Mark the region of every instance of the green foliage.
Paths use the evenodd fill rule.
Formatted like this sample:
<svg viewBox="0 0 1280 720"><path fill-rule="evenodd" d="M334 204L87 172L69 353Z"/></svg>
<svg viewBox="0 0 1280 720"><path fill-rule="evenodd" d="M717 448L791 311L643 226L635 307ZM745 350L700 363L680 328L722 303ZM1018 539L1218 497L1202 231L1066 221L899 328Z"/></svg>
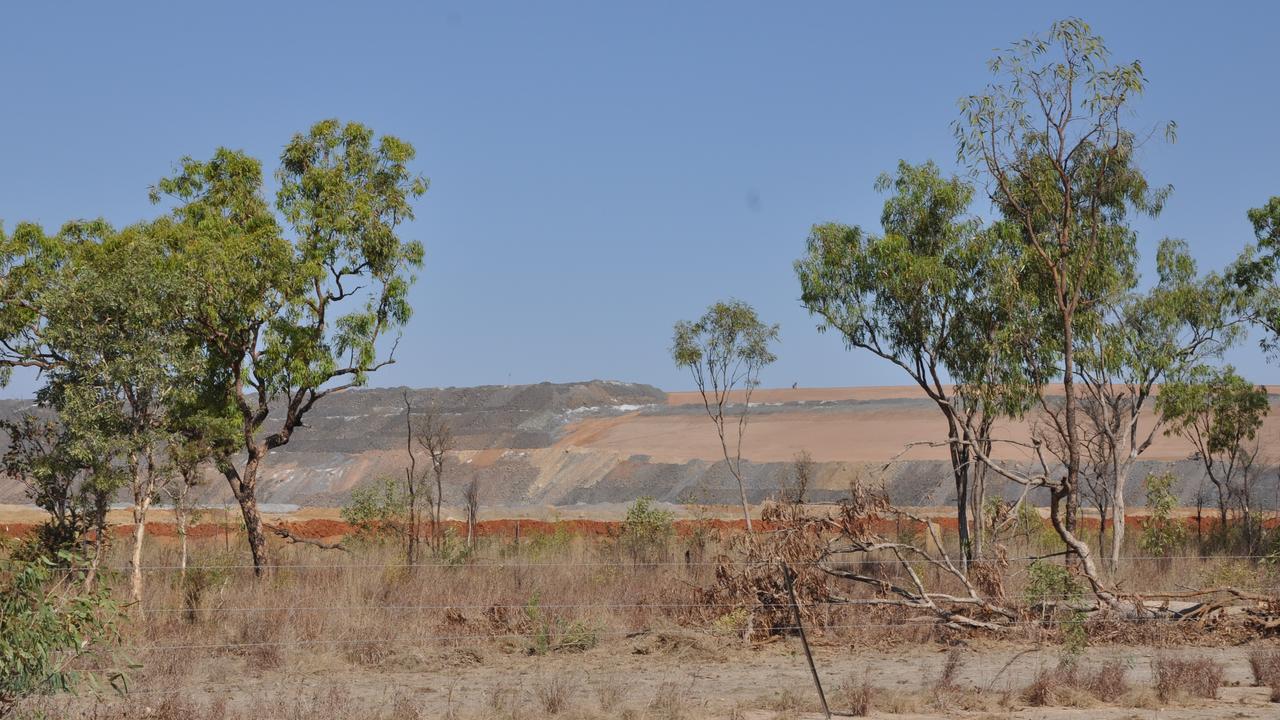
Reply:
<svg viewBox="0 0 1280 720"><path fill-rule="evenodd" d="M697 376L706 371L708 381L719 380L725 389L754 384L754 379L760 368L773 362L777 357L770 351L770 344L777 339L778 325L768 326L761 322L754 309L740 300L714 303L702 317L695 321L681 321L675 324L671 352L673 359L678 366L690 368Z"/></svg>
<svg viewBox="0 0 1280 720"><path fill-rule="evenodd" d="M1178 500L1173 488L1177 478L1170 472L1165 473L1149 475L1145 481L1148 516L1144 521L1139 544L1142 550L1153 556L1165 556L1181 548L1186 542L1187 532L1185 524L1173 516Z"/></svg>
<svg viewBox="0 0 1280 720"><path fill-rule="evenodd" d="M962 396L989 409L1017 413L1026 407L1026 386L1011 363L998 364L992 352L1004 346L991 341L996 334L1016 332L1016 320L1005 311L1011 306L1004 298L1023 261L1017 246L1000 227L985 229L969 211L975 189L960 178L944 178L932 161L916 167L901 161L894 175L881 175L876 189L895 192L885 201L881 221L883 235L867 235L860 227L837 224L817 225L810 231L805 256L794 263L806 309L819 319L818 329L839 331L848 347L865 349L899 366L917 383L941 395L937 372L940 368L955 381L970 388Z"/></svg>
<svg viewBox="0 0 1280 720"><path fill-rule="evenodd" d="M1253 228L1256 243L1246 248L1232 267L1230 274L1234 285L1242 291L1239 308L1243 314L1266 331L1259 340L1261 347L1273 356L1280 348L1280 286L1277 282L1277 274L1280 270L1280 196L1272 196L1264 206L1248 210L1248 218Z"/></svg>
<svg viewBox="0 0 1280 720"><path fill-rule="evenodd" d="M1037 392L1050 382L1064 382L1062 409L1056 421L1045 426L1066 470L1050 489L1055 503L1066 500L1069 525L1086 459L1084 416L1075 383L1083 370L1077 360L1081 342L1096 335L1110 303L1136 287L1137 238L1129 223L1133 215L1156 216L1171 189L1152 187L1137 162L1138 135L1127 126L1134 101L1145 89L1146 79L1139 61L1113 65L1105 42L1077 17L1055 22L1048 31L1017 42L989 62L992 84L960 100L960 116L954 125L959 157L983 180L1011 238L1022 247L1026 261L1006 297L1018 331L993 337L998 367L1017 366Z"/></svg>
<svg viewBox="0 0 1280 720"><path fill-rule="evenodd" d="M623 550L637 562L650 562L659 560L665 556L670 542L674 535L673 513L654 506L652 497L641 497L628 506L619 538L619 543Z"/></svg>
<svg viewBox="0 0 1280 720"><path fill-rule="evenodd" d="M812 227L804 256L793 264L801 286L801 301L818 321L818 330L839 332L848 348L864 350L897 366L936 403L947 424L962 545L966 556L972 558L967 496L976 450L990 450L989 432L996 417L1023 414L1035 397L1036 381L1023 372L1026 346L1014 340L1026 335L1019 303L1009 298L1017 294L1025 260L1019 243L1007 226L999 224L986 228L971 211L975 188L958 177L945 178L933 162L916 166L900 161L896 173L879 177L876 189L890 192L881 215L882 236L865 233L860 227L831 223Z"/></svg>
<svg viewBox="0 0 1280 720"><path fill-rule="evenodd" d="M1087 641L1084 625L1086 615L1081 605L1084 598L1085 588L1066 567L1037 560L1028 565L1028 580L1024 592L1024 598L1028 605L1041 607L1046 620L1050 615L1049 608L1059 608L1056 614L1063 630L1063 649L1067 663L1072 663L1083 649Z"/></svg>
<svg viewBox="0 0 1280 720"><path fill-rule="evenodd" d="M326 120L293 137L282 154L274 212L264 195L261 163L241 152L221 148L207 162L185 157L175 175L160 181L152 192L152 200L171 199L172 213L157 223L172 229L169 259L184 289L178 313L185 335L204 360L193 411L215 421L205 427L221 430L212 444L214 462L243 502L256 567L265 563L265 543L254 508L258 471L271 449L287 444L314 404L333 392L365 384L370 374L394 359L377 357L378 340L402 327L409 320L408 290L423 259L422 244L399 237L399 226L413 218L413 202L427 190L427 180L408 169L415 154L412 145L391 136L376 137L365 125ZM274 416L279 424L268 433L263 427ZM272 405L284 410L273 415Z"/></svg>
<svg viewBox="0 0 1280 720"><path fill-rule="evenodd" d="M1164 385L1156 405L1170 426L1168 432L1187 436L1209 455L1222 457L1228 461L1240 452L1244 443L1254 438L1270 408L1266 389L1252 384L1236 373L1233 367L1217 368L1198 366L1177 382Z"/></svg>
<svg viewBox="0 0 1280 720"><path fill-rule="evenodd" d="M1078 603L1083 600L1085 588L1075 578L1066 567L1036 559L1028 567L1027 573L1028 579L1024 594L1026 604L1034 606L1057 602L1072 604Z"/></svg>
<svg viewBox="0 0 1280 720"><path fill-rule="evenodd" d="M1217 492L1220 526L1226 526L1228 499L1233 493L1241 496L1247 510L1250 478L1257 453L1255 439L1270 408L1267 388L1254 385L1237 374L1233 367L1216 368L1202 365L1194 368L1177 381L1166 384L1157 399L1157 410L1167 424L1166 434L1178 434L1192 444ZM1247 511L1244 522L1253 522Z"/></svg>
<svg viewBox="0 0 1280 720"><path fill-rule="evenodd" d="M34 695L73 691L83 685L93 686L104 679L122 689L124 680L121 674L68 669L72 661L85 656L100 656L102 662L107 661L105 647L115 640L115 626L120 610L106 591L87 592L78 586L64 573L54 569L58 564L71 564L71 558L45 559L27 562L0 558L0 716L4 716L18 700Z"/></svg>
<svg viewBox="0 0 1280 720"><path fill-rule="evenodd" d="M407 500L399 482L392 478L384 478L353 490L348 502L341 507L339 517L356 528L358 537L365 540L380 541L395 537L402 533L407 516Z"/></svg>
<svg viewBox="0 0 1280 720"><path fill-rule="evenodd" d="M101 476L90 473L73 449L73 441L68 430L61 423L42 420L29 413L16 419L0 421L0 431L7 435L8 444L0 466L4 473L22 483L29 501L49 513L49 519L39 526L30 557L63 557L62 553L75 552L93 527L97 495L114 489L114 482L105 488L101 487Z"/></svg>

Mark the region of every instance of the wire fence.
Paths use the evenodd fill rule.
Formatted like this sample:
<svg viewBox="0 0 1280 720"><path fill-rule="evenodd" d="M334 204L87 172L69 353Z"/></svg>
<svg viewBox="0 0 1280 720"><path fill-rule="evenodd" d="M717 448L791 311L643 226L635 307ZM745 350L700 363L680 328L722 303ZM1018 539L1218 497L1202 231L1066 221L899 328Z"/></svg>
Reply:
<svg viewBox="0 0 1280 720"><path fill-rule="evenodd" d="M501 632L436 635L407 635L402 633L393 636L334 639L300 639L245 642L141 645L128 648L132 652L159 652L183 650L239 650L268 647L298 647L340 645L375 645L383 647L420 646L424 643L454 642L468 640L481 640L528 639L537 637L539 630L522 632ZM929 618L915 622L869 622L804 625L808 631L898 629L939 625L937 619ZM1039 619L1002 621L999 625L1006 628L1025 627L1050 627L1054 625L1079 625L1087 623L1086 619L1060 619L1052 623ZM1181 618L1161 617L1142 618L1134 617L1116 617L1105 620L1110 624L1156 625L1182 622ZM647 634L648 630L611 631L602 630L591 633L596 637L632 637ZM770 625L770 632L785 634L798 632L801 625Z"/></svg>
<svg viewBox="0 0 1280 720"><path fill-rule="evenodd" d="M449 570L488 569L509 570L515 568L545 569L556 568L600 568L604 567L641 568L765 566L777 564L775 560L741 560L725 558L720 560L658 561L570 561L558 562L534 561L516 559L491 559L472 561L416 563L287 563L263 565L265 571L284 570L322 571L328 570L449 569ZM1213 555L1123 556L1116 559L1123 563L1151 562L1156 564L1177 561L1241 561L1272 562L1280 561L1280 556L1273 554L1234 555ZM254 570L259 567L251 563L235 564L142 565L139 569L143 572L203 571L212 570ZM831 564L871 565L900 565L904 561L894 558L860 558L843 562L836 560ZM1004 558L1000 562L1012 564L1025 564L1065 557L1062 552L1049 555ZM118 572L129 572L133 570L132 565L109 565L108 570ZM1095 556L1095 562L1110 562L1111 558ZM854 555L863 551L836 552L837 555ZM960 567L960 561L954 560L955 567Z"/></svg>

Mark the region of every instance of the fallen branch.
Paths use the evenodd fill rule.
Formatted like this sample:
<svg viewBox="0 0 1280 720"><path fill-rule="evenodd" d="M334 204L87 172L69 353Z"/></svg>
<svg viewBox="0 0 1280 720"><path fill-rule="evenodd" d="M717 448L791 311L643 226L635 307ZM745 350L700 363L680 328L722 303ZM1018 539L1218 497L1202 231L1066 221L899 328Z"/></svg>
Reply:
<svg viewBox="0 0 1280 720"><path fill-rule="evenodd" d="M301 537L295 534L283 526L269 525L264 523L264 526L276 535L292 544L305 544L317 547L326 550L338 550L344 552L349 552L348 548L343 545L341 541L334 543L330 543L314 538Z"/></svg>

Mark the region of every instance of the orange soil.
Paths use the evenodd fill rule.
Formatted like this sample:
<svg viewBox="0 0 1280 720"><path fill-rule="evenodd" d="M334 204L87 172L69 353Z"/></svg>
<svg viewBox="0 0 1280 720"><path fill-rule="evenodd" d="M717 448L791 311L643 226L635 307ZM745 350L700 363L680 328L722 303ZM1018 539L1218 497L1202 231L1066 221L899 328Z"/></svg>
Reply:
<svg viewBox="0 0 1280 720"><path fill-rule="evenodd" d="M945 424L939 412L930 404L883 404L806 409L797 407L784 413L757 413L749 420L743 444L743 457L756 462L790 462L800 450L809 450L814 460L824 462L880 463L890 460L946 460L949 454L945 445L908 445L945 438ZM695 413L663 416L634 413L618 417L583 420L572 425L556 447L609 451L621 456L646 455L658 462L684 463L692 460L719 461L723 454L713 426L704 415ZM752 403L866 401L925 397L918 387L860 387L842 388L757 389L753 394ZM1159 434L1142 459L1168 461L1182 460L1193 455L1192 446L1180 438ZM994 434L1009 441L1027 442L1031 434L1028 422L999 423ZM1025 448L998 442L992 456L1012 461L1033 459ZM1262 443L1280 442L1280 413L1271 413L1261 432ZM698 392L674 392L668 395L668 405L700 405L702 401ZM1141 427L1150 427L1154 419L1148 407Z"/></svg>
<svg viewBox="0 0 1280 720"><path fill-rule="evenodd" d="M477 537L514 538L518 531L522 538L563 532L573 536L594 537L616 536L624 523L619 521L585 520L581 519L563 520L500 519L480 521L477 525ZM354 527L342 520L312 519L274 522L300 537L319 539L341 538L354 532ZM673 525L678 536L688 536L696 530L740 531L745 528L741 520L715 519L697 520L676 520ZM218 523L200 523L188 528L188 538L203 539L220 537L229 529L236 533L236 523L229 526ZM21 538L36 529L37 523L7 523L0 526L0 537ZM160 538L177 538L176 524L164 522L148 522L147 529L149 536ZM899 528L921 530L923 524L907 520L901 525L891 520L879 520L874 527L880 533L890 533ZM955 532L958 527L957 518L936 514L927 518L942 531ZM1079 520L1081 529L1096 530L1099 523L1097 518L1082 516ZM131 536L133 526L128 524L112 525L113 533L121 537ZM1145 519L1144 514L1127 515L1127 522L1137 528ZM465 523L450 520L443 523L458 533L465 532ZM1206 515L1201 527L1206 532L1216 524L1216 520ZM1268 528L1280 527L1280 518L1270 518L1262 522ZM1184 516L1180 519L1191 529L1195 529L1195 517ZM770 528L766 522L761 527Z"/></svg>

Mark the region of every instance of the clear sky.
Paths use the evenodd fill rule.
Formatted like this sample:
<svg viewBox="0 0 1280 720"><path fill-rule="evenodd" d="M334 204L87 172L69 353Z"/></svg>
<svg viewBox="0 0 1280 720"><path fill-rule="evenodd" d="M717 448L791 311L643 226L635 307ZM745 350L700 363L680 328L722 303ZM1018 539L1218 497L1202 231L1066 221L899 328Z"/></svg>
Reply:
<svg viewBox="0 0 1280 720"><path fill-rule="evenodd" d="M945 3L545 2L373 3L10 3L0 13L0 219L57 225L68 218L103 216L120 226L152 214L146 189L184 155L205 156L222 144L263 157L269 171L289 135L326 116L359 121L414 142L431 187L406 235L427 244L427 264L412 295L416 313L400 345L399 364L378 373L374 384L428 386L618 378L679 390L691 384L666 355L672 323L725 296L746 300L782 328L779 360L762 378L772 386L902 384L899 371L818 334L800 305L791 263L801 252L810 224L831 219L876 228L882 199L871 189L875 176L903 159L955 165L951 125L959 96L982 88L991 51L1052 23L1063 6L1040 3ZM1153 181L1176 187L1165 214L1139 226L1146 270L1160 236L1185 237L1205 269L1224 266L1252 236L1244 212L1280 192L1277 6L1271 3L1072 3L1108 42L1117 60L1142 59L1151 84L1135 122L1153 127L1170 118L1180 125L1177 144L1149 143L1141 158ZM1251 344L1229 358L1255 381L1276 382L1280 375ZM23 376L3 394L25 396L35 386Z"/></svg>

